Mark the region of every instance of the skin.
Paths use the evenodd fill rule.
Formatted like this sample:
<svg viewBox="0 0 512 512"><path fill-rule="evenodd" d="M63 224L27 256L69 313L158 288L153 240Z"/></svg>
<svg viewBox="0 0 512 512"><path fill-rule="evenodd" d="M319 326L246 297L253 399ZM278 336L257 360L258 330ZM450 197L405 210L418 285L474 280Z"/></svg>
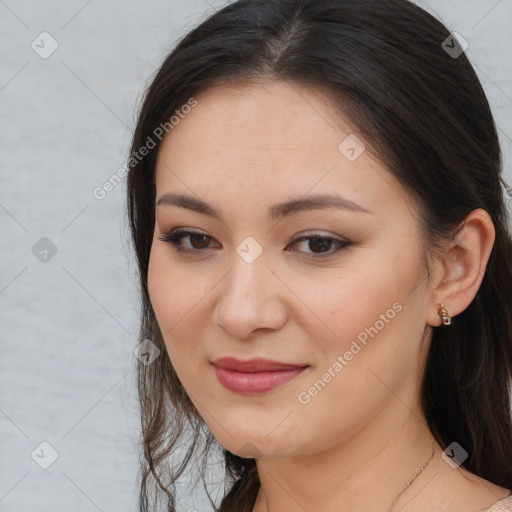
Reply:
<svg viewBox="0 0 512 512"><path fill-rule="evenodd" d="M149 295L175 372L213 435L228 451L256 459L261 488L253 511L378 512L389 510L395 498L435 451L433 459L396 502L394 511L479 511L509 492L460 468L453 470L441 457L441 449L431 436L419 403L419 385L433 327L441 325L436 306L442 302L454 318L468 306L478 291L494 241L494 226L484 210L473 210L454 244L430 260L432 275L430 283L421 257L419 223L414 204L386 167L368 149L352 162L337 147L353 131L347 118L335 122L327 101L319 92L283 82L264 82L252 86L231 84L210 89L197 96L198 104L165 138L159 151L156 172L157 198L169 192L197 196L221 211L223 221L174 205L156 205L156 221L148 275ZM260 357L310 366L291 382L258 396L244 396L225 389L218 381L210 361L225 355L245 359ZM275 222L266 213L271 205L298 197L335 192L365 207L369 213L327 208L299 212ZM401 308L361 349L306 405L298 400L299 393L306 391L350 348L353 341L398 302ZM177 228L187 228L209 236L206 241L183 236L179 243L197 255L179 253L159 236ZM323 250L329 255L321 259L322 249L307 241L297 241L300 233L349 240L351 244L335 254L335 243ZM262 254L249 264L235 250L250 235L261 246Z"/></svg>

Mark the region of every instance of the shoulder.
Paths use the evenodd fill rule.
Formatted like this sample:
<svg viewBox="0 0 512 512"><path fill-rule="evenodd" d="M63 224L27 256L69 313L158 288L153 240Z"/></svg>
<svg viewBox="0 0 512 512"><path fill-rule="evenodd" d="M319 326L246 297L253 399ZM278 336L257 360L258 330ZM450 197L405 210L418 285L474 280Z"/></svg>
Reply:
<svg viewBox="0 0 512 512"><path fill-rule="evenodd" d="M510 495L497 501L492 505L488 508L481 512L512 512L512 495Z"/></svg>

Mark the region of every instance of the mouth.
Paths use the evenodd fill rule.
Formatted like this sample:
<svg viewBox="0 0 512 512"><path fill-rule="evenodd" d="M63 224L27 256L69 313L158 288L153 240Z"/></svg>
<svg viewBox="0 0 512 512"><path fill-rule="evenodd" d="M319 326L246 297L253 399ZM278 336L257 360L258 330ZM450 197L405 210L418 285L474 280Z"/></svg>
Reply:
<svg viewBox="0 0 512 512"><path fill-rule="evenodd" d="M256 395L264 393L276 388L292 380L310 366L306 364L296 364L286 363L265 359L253 359L246 361L242 361L235 358L221 358L212 362L217 378L224 387L233 392L244 395Z"/></svg>

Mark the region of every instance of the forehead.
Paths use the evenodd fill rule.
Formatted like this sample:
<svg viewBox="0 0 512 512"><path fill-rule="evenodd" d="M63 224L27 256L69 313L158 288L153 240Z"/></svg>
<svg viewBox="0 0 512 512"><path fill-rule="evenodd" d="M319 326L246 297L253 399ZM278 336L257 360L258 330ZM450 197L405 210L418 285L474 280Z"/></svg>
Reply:
<svg viewBox="0 0 512 512"><path fill-rule="evenodd" d="M259 84L241 85L232 84L214 87L203 92L196 98L198 103L194 110L184 117L166 138L164 145L183 146L187 139L194 143L200 142L196 148L198 155L212 152L219 144L223 146L228 145L236 152L238 145L241 152L249 149L262 152L285 151L291 156L294 152L308 151L314 148L337 148L340 136L344 131L351 132L351 127L339 116L333 116L334 109L328 105L328 99L317 91L280 81ZM336 125L336 119L342 124L343 129ZM230 157L229 153L222 156Z"/></svg>
<svg viewBox="0 0 512 512"><path fill-rule="evenodd" d="M285 196L305 195L309 192L338 192L348 198L362 202L370 208L405 198L398 182L378 159L373 156L354 137L354 130L347 118L342 117L326 97L318 91L285 82L279 81L249 85L226 85L208 89L196 97L197 105L192 111L183 117L162 142L157 159L157 193L166 192L173 188L190 189L199 196L222 198L225 192L242 198L255 194L279 201Z"/></svg>

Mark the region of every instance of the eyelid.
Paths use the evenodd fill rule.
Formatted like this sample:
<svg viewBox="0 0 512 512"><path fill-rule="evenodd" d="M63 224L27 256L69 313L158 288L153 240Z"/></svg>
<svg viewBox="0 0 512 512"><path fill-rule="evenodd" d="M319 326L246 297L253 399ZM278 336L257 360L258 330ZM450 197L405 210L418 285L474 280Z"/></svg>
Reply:
<svg viewBox="0 0 512 512"><path fill-rule="evenodd" d="M349 242L349 240L330 233L316 230L310 230L302 232L295 235L293 240L296 241L300 238L307 237L311 237L330 238L342 242Z"/></svg>
<svg viewBox="0 0 512 512"><path fill-rule="evenodd" d="M312 237L331 238L341 242L350 242L349 240L330 233L316 230L307 230L299 233L293 236L293 241L298 241L298 239L305 237ZM180 227L180 228L171 229L167 232L160 234L166 237L180 233L185 234L194 234L203 235L209 238L214 239L214 237L205 232L197 231L193 228Z"/></svg>

